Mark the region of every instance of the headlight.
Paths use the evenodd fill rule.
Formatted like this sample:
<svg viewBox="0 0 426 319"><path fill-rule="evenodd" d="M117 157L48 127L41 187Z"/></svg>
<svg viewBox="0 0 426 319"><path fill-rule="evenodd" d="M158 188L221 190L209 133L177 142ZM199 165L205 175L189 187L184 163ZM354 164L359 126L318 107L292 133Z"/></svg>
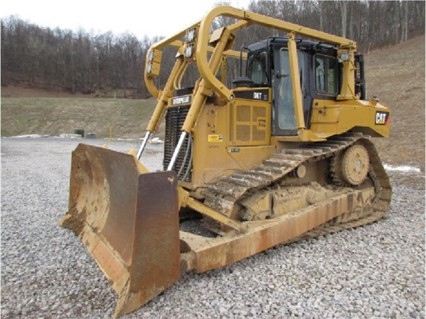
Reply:
<svg viewBox="0 0 426 319"><path fill-rule="evenodd" d="M190 29L186 31L185 42L192 42L194 41L196 36L196 32L195 28L191 28L193 29Z"/></svg>
<svg viewBox="0 0 426 319"><path fill-rule="evenodd" d="M153 50L150 50L148 53L148 54L147 58L149 62L152 62L154 58L154 54Z"/></svg>
<svg viewBox="0 0 426 319"><path fill-rule="evenodd" d="M193 49L194 49L193 45L187 45L185 48L184 54L185 58L191 58L193 54Z"/></svg>
<svg viewBox="0 0 426 319"><path fill-rule="evenodd" d="M145 73L150 75L152 77L158 76L160 72L161 63L162 55L162 50L152 49L148 51L146 56Z"/></svg>
<svg viewBox="0 0 426 319"><path fill-rule="evenodd" d="M152 72L152 62L148 62L147 65L146 72L149 74L153 73Z"/></svg>
<svg viewBox="0 0 426 319"><path fill-rule="evenodd" d="M350 57L349 52L341 52L338 57L339 62L342 62L349 61Z"/></svg>

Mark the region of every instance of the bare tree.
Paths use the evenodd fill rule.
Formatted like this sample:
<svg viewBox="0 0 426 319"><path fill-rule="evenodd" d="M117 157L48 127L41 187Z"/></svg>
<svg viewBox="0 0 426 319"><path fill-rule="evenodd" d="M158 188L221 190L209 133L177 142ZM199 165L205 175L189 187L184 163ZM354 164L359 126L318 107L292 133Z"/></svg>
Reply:
<svg viewBox="0 0 426 319"><path fill-rule="evenodd" d="M161 39L157 37L151 39L147 37L139 40L132 34L115 35L111 32L95 35L87 33L82 29L77 31L43 28L12 16L1 20L1 54L2 86L16 84L54 89L65 89L71 92L100 93L119 89L124 91L129 96L133 96L136 92L138 96L145 97L149 95L143 81L143 70L146 53L152 43ZM425 1L371 1L357 0L351 1L337 0L333 1L253 0L246 9L338 35L346 36L358 42L358 50L364 51L404 41L415 35L424 34L425 28ZM265 39L270 36L287 35L255 25L239 31L234 48L238 50L243 46ZM162 69L170 69L174 62L175 51L171 50L164 51ZM228 74L235 78L238 74L238 61L228 61ZM194 69L187 81L189 86L199 75ZM229 18L222 18L215 21L218 25L230 23ZM157 80L163 84L167 79L163 73ZM228 2L220 2L215 5L226 4Z"/></svg>

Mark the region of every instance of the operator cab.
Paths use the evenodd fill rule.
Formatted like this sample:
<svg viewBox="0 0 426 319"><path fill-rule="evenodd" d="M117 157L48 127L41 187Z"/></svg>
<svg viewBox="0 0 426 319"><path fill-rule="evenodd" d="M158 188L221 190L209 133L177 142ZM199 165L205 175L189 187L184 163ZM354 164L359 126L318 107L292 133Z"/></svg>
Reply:
<svg viewBox="0 0 426 319"><path fill-rule="evenodd" d="M283 37L273 37L248 46L247 63L246 67L247 77L251 82L251 87L272 87L273 104L272 111L272 134L276 136L288 136L297 135L297 130L293 98L292 80L290 76L290 70L288 46L288 39ZM302 95L304 120L306 128L310 128L310 115L314 99L327 100L336 100L342 84L342 67L337 58L337 47L327 43L296 39L300 74L300 87ZM357 83L363 81L363 73L362 80L360 75ZM358 55L357 61L361 60Z"/></svg>

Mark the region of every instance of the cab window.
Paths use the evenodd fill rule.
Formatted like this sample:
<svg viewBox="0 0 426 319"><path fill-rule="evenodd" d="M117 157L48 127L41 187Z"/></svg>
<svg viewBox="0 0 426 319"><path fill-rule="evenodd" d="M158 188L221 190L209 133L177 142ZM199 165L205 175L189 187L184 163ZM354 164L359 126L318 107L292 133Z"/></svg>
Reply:
<svg viewBox="0 0 426 319"><path fill-rule="evenodd" d="M249 70L251 80L253 81L255 85L258 85L263 86L268 84L267 72L266 67L266 52L262 52L256 54L252 57L249 65L250 71Z"/></svg>
<svg viewBox="0 0 426 319"><path fill-rule="evenodd" d="M331 95L336 96L338 93L338 85L339 81L338 76L338 64L337 59L326 55L316 54L314 58L315 62L315 91L320 94L327 95Z"/></svg>

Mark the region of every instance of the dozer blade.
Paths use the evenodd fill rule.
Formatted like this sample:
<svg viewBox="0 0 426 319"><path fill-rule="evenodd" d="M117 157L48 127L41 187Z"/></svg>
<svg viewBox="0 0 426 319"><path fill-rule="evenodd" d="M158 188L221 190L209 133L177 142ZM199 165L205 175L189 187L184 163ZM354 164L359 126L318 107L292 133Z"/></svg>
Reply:
<svg viewBox="0 0 426 319"><path fill-rule="evenodd" d="M114 314L117 317L135 310L159 294L174 283L180 278L180 253L177 179L174 172L139 173L134 156L80 143L73 152L70 181L69 210L61 221L61 225L72 230L81 240L111 282L119 297Z"/></svg>

